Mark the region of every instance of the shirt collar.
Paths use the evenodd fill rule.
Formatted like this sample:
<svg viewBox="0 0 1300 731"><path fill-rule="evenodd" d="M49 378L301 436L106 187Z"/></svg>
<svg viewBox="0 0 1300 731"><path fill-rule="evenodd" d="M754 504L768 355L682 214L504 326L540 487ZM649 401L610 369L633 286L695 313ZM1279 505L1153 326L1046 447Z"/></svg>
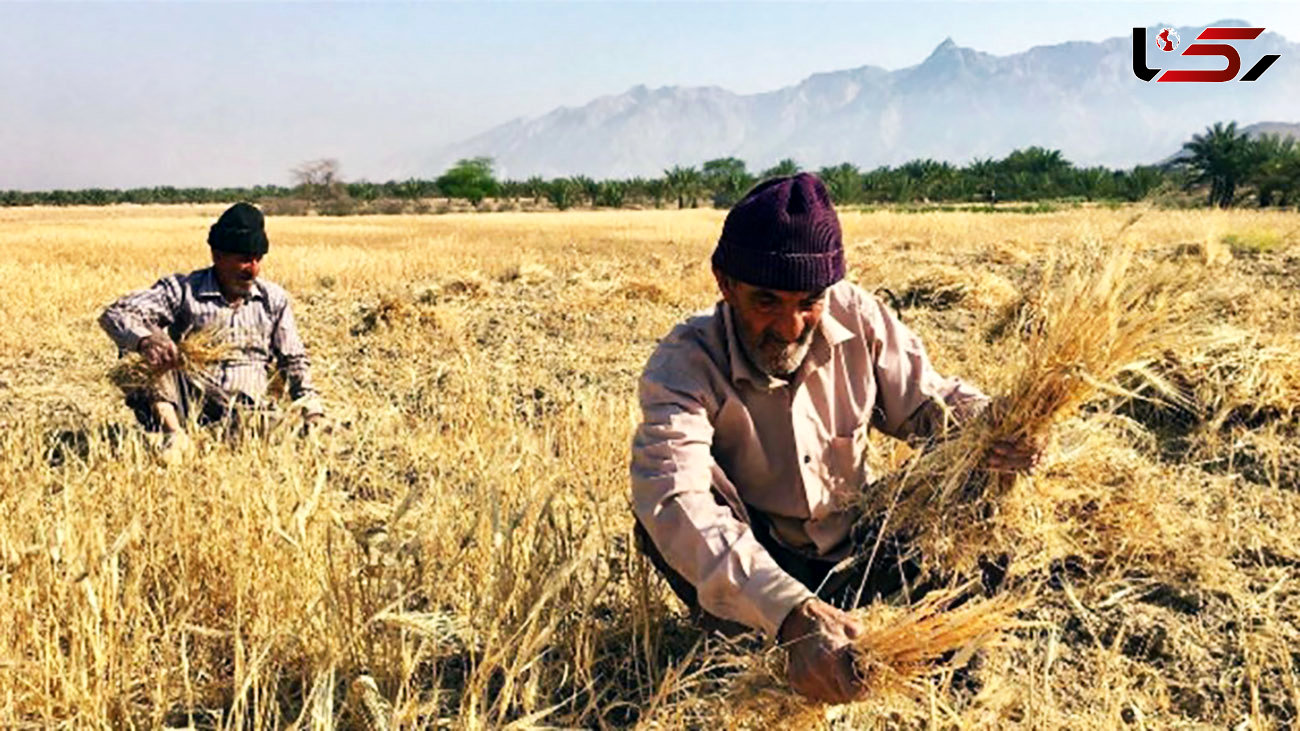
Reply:
<svg viewBox="0 0 1300 731"><path fill-rule="evenodd" d="M202 299L223 298L213 267L209 267L195 272L192 288L196 297ZM248 300L254 300L263 298L262 286L255 280L246 298Z"/></svg>
<svg viewBox="0 0 1300 731"><path fill-rule="evenodd" d="M731 369L730 377L733 383L737 384L746 379L754 385L768 390L787 385L790 381L768 375L754 366L746 354L737 336L733 310L725 301L718 303L721 311ZM813 343L802 367L806 368L812 360L817 365L828 360L832 348L854 337L854 333L835 319L828 305L824 310Z"/></svg>

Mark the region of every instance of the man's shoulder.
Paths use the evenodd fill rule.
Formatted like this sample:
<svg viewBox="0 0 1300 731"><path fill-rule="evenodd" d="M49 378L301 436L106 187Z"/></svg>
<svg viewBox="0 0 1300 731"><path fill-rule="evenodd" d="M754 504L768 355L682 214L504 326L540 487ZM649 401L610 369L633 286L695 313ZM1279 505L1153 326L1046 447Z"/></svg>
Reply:
<svg viewBox="0 0 1300 731"><path fill-rule="evenodd" d="M842 279L827 290L829 302L832 306L847 309L860 308L866 306L875 307L879 301L874 295L853 282Z"/></svg>
<svg viewBox="0 0 1300 731"><path fill-rule="evenodd" d="M673 327L659 342L647 362L644 375L649 378L658 379L670 376L677 378L718 367L726 358L726 343L720 305L694 313Z"/></svg>
<svg viewBox="0 0 1300 731"><path fill-rule="evenodd" d="M847 280L841 280L829 288L827 306L831 315L839 322L849 328L854 329L854 323L863 322L873 327L881 316L882 304L874 294Z"/></svg>
<svg viewBox="0 0 1300 731"><path fill-rule="evenodd" d="M286 289L272 281L258 277L256 280L256 284L261 290L263 294L272 305L285 306L289 305L290 297Z"/></svg>
<svg viewBox="0 0 1300 731"><path fill-rule="evenodd" d="M672 328L663 341L684 341L700 343L714 336L721 328L721 318L720 306L716 305L709 308L692 313Z"/></svg>
<svg viewBox="0 0 1300 731"><path fill-rule="evenodd" d="M152 285L151 289L161 289L166 291L168 295L176 299L180 299L186 290L192 290L194 278L198 271L188 273L176 272L161 277Z"/></svg>

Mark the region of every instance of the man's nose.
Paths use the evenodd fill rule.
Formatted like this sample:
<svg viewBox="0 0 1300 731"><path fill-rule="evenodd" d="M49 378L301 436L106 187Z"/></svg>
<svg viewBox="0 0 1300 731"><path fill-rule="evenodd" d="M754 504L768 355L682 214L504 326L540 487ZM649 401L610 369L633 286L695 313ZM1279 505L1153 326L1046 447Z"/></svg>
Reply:
<svg viewBox="0 0 1300 731"><path fill-rule="evenodd" d="M802 314L797 310L793 310L789 312L784 313L775 320L774 327L775 334L786 342L793 342L798 340L803 331L804 325L804 319Z"/></svg>

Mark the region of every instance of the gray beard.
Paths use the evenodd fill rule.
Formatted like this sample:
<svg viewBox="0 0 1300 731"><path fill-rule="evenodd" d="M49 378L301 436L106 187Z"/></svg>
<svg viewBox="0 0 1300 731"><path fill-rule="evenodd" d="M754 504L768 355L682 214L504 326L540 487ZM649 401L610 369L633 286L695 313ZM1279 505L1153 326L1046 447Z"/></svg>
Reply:
<svg viewBox="0 0 1300 731"><path fill-rule="evenodd" d="M766 353L756 343L752 343L737 322L735 328L737 337L748 360L759 370L770 377L786 379L798 369L806 358L810 349L815 328L811 327L807 328L798 341L789 344L777 351L769 348Z"/></svg>

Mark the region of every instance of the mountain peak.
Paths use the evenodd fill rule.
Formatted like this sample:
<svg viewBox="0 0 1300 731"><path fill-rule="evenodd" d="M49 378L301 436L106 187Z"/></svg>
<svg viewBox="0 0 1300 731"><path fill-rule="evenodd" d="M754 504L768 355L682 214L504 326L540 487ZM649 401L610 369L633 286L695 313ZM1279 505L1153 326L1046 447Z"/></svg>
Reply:
<svg viewBox="0 0 1300 731"><path fill-rule="evenodd" d="M925 65L944 58L959 57L962 50L950 36L944 39L931 53L921 65Z"/></svg>
<svg viewBox="0 0 1300 731"><path fill-rule="evenodd" d="M577 108L562 108L524 123L496 128L441 151L427 168L439 170L457 158L493 155L505 176L566 176L578 171L602 178L658 174L667 166L729 156L764 165L788 156L812 167L849 162L867 168L926 157L961 164L975 157L999 157L1032 144L1058 150L1081 165L1128 165L1156 159L1209 123L1235 115L1244 124L1270 119L1300 121L1300 70L1279 66L1255 84L1144 85L1131 74L1131 35L1096 42L1067 40L1000 57L960 45L947 36L918 65L892 70L869 66L813 74L793 86L749 94L737 94L715 86L636 86ZM1300 54L1300 47L1277 34L1268 49L1284 55ZM1180 26L1184 44L1190 44L1199 28ZM1237 26L1241 21L1221 19L1214 26Z"/></svg>
<svg viewBox="0 0 1300 731"><path fill-rule="evenodd" d="M946 37L916 69L915 82L936 82L942 79L952 79L969 71L969 67L979 55L976 51L958 46L951 37Z"/></svg>

